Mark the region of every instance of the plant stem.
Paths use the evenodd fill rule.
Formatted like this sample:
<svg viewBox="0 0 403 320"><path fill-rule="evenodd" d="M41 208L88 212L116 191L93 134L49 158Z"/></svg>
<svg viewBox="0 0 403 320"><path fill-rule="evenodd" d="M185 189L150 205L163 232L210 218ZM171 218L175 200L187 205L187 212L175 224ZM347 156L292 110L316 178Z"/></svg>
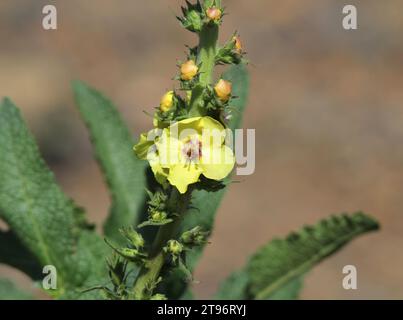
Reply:
<svg viewBox="0 0 403 320"><path fill-rule="evenodd" d="M219 32L219 27L215 24L206 24L202 29L199 35L199 39L198 54L197 63L200 64L200 73L199 84L193 89L192 94L192 98L190 104L190 110L189 115L192 117L205 115L205 111L202 107L203 91L207 85L211 84L215 62L217 48L217 44Z"/></svg>
<svg viewBox="0 0 403 320"><path fill-rule="evenodd" d="M135 299L144 299L150 296L150 290L158 281L159 275L165 261L166 255L163 249L169 240L173 239L178 231L180 223L190 201L191 195L191 190L184 195L179 194L176 188L172 188L171 194L168 203L168 208L169 212L176 212L178 215L172 223L160 227L150 252L149 258L145 264L141 269L133 287L133 295ZM199 35L199 42L197 62L200 66L199 84L192 90L192 98L190 104L189 116L193 117L205 115L205 110L202 108L203 104L203 96L204 90L207 85L211 84L215 62L219 29L218 25L214 24L206 24L203 28Z"/></svg>
<svg viewBox="0 0 403 320"><path fill-rule="evenodd" d="M149 259L141 269L133 288L133 294L135 299L143 299L149 295L148 290L158 282L159 275L165 261L166 254L163 249L169 240L173 239L178 231L180 223L182 220L183 216L187 209L190 201L191 192L181 195L176 188L172 188L169 200L167 205L170 212L174 212L179 215L174 220L174 221L166 225L160 227L157 234L149 254Z"/></svg>

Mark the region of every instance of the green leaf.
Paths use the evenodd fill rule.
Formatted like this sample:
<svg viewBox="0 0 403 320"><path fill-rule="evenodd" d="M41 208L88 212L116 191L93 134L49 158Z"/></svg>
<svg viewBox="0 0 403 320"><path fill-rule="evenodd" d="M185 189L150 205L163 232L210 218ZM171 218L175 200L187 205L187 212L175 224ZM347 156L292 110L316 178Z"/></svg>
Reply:
<svg viewBox="0 0 403 320"><path fill-rule="evenodd" d="M243 64L233 66L226 72L222 75L222 78L232 83L232 93L235 98L230 101L230 105L233 109L232 116L228 124L228 125L232 130L239 129L241 126L244 112L246 108L249 95L250 80L249 75L247 67Z"/></svg>
<svg viewBox="0 0 403 320"><path fill-rule="evenodd" d="M216 212L220 205L227 188L214 192L210 192L202 190L195 190L192 195L192 207L186 215L181 226L182 233L196 226L200 226L205 230L212 231ZM245 65L237 65L230 68L223 76L224 79L232 82L233 86L233 95L238 98L232 100L230 105L234 107L236 111L233 112L233 116L230 121L229 126L232 130L239 128L241 125L243 113L246 107L248 97L249 85L249 75ZM187 265L192 270L196 265L202 253L204 246L201 246L190 251L187 256ZM168 297L173 298L177 298L181 296L182 292L186 287L184 283L181 290L169 290L173 288L171 285L167 285ZM167 279L168 283L182 281L176 278L174 279ZM228 184L229 179L225 180ZM178 286L174 286L176 289Z"/></svg>
<svg viewBox="0 0 403 320"><path fill-rule="evenodd" d="M246 299L246 290L249 280L249 276L246 270L241 270L232 273L221 285L215 297L216 299L221 300L242 300Z"/></svg>
<svg viewBox="0 0 403 320"><path fill-rule="evenodd" d="M118 229L124 226L135 225L139 222L141 210L145 200L145 195L146 179L145 172L147 165L146 161L139 160L133 153L133 148L134 142L127 128L113 104L99 92L89 87L81 82L74 82L73 86L78 107L83 118L90 132L91 139L95 148L95 154L98 161L105 176L112 198L112 206L110 211L110 215L105 225L105 234L116 241L121 241L119 234Z"/></svg>
<svg viewBox="0 0 403 320"><path fill-rule="evenodd" d="M334 253L356 237L364 233L378 229L379 225L374 219L362 213L356 213L350 216L346 215L333 216L330 218L322 221L312 227L306 227L296 233L290 234L285 240L279 239L275 239L258 251L251 259L246 269L249 275L248 296L258 299L267 299L273 297L279 296L278 291L283 289L301 277L317 264L330 255ZM299 286L294 283L294 288Z"/></svg>
<svg viewBox="0 0 403 320"><path fill-rule="evenodd" d="M0 232L0 263L2 263L11 266L20 270L31 277L31 279L37 280L43 277L40 263L39 263L34 255L26 249L26 248L11 231L6 232Z"/></svg>
<svg viewBox="0 0 403 320"><path fill-rule="evenodd" d="M264 299L271 300L294 300L298 299L303 286L303 280L300 278L295 278L295 279L289 282L278 290L274 292L269 296L268 296Z"/></svg>
<svg viewBox="0 0 403 320"><path fill-rule="evenodd" d="M104 251L99 245L104 242L86 225L82 210L75 205L61 190L56 183L53 175L49 170L41 157L38 149L33 138L27 129L18 110L9 99L4 99L0 106L0 218L4 219L22 244L34 255L41 266L48 265L54 265L57 270L58 287L54 297L81 286L94 276L102 278L106 271L102 259ZM92 250L91 246L96 246L98 251Z"/></svg>
<svg viewBox="0 0 403 320"><path fill-rule="evenodd" d="M18 288L17 287L14 283L7 279L0 279L0 300L33 300L33 296L29 293L25 292Z"/></svg>
<svg viewBox="0 0 403 320"><path fill-rule="evenodd" d="M247 288L249 281L249 276L246 270L242 269L231 274L221 285L215 297L216 299L221 300L245 300L251 297L247 297ZM293 300L298 299L303 284L301 278L296 278L295 280L291 281L286 285L275 292L270 296L265 299L269 300Z"/></svg>

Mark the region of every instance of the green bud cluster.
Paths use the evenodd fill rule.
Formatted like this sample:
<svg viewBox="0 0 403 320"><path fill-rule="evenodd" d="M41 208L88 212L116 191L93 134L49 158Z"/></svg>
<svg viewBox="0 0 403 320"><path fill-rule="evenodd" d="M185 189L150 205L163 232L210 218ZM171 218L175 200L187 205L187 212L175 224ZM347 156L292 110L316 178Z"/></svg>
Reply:
<svg viewBox="0 0 403 320"><path fill-rule="evenodd" d="M241 46L239 36L236 32L231 38L231 39L226 42L225 45L219 48L216 55L216 64L219 65L232 64L236 64L247 63L247 60L243 59L244 53Z"/></svg>
<svg viewBox="0 0 403 320"><path fill-rule="evenodd" d="M132 246L138 250L143 248L144 246L144 239L141 234L140 234L133 229L133 227L126 227L128 228L123 228L119 230L122 235L129 241Z"/></svg>
<svg viewBox="0 0 403 320"><path fill-rule="evenodd" d="M192 229L183 233L180 238L181 242L188 248L193 248L193 247L202 245L206 243L209 232L202 231L202 228L199 226L197 226Z"/></svg>
<svg viewBox="0 0 403 320"><path fill-rule="evenodd" d="M222 21L222 17L224 14L224 9L221 5L221 0L214 0L204 1L203 4L198 0L193 5L190 1L186 0L186 7L182 7L182 17L177 17L183 27L189 31L197 33L201 32L205 25L214 24L220 25Z"/></svg>
<svg viewBox="0 0 403 320"><path fill-rule="evenodd" d="M127 295L126 278L127 260L123 259L115 253L112 257L107 259L108 273L110 279L113 286L113 290L108 290L108 288L103 288L104 293L110 298L115 297L123 297Z"/></svg>
<svg viewBox="0 0 403 320"><path fill-rule="evenodd" d="M159 190L154 193L147 190L148 195L150 199L147 203L148 203L148 220L138 225L138 228L142 228L146 226L160 226L171 223L176 213L170 211L167 205L168 197L164 190Z"/></svg>
<svg viewBox="0 0 403 320"><path fill-rule="evenodd" d="M187 114L187 101L176 92L174 90L173 102L171 108L167 111L163 111L158 107L155 112L154 117L158 123L158 127L168 127L172 121L178 121L186 118Z"/></svg>
<svg viewBox="0 0 403 320"><path fill-rule="evenodd" d="M141 250L142 248L134 248L131 242L125 247L118 247L112 244L109 240L105 239L105 241L114 251L117 254L123 258L127 260L136 264L141 265L145 258L146 258L146 254Z"/></svg>

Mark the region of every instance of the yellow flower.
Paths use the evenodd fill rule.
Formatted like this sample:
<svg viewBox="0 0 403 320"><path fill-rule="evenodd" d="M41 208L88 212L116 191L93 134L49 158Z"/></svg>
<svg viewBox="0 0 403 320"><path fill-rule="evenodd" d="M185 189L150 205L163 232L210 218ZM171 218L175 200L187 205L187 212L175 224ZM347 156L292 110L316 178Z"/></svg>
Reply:
<svg viewBox="0 0 403 320"><path fill-rule="evenodd" d="M135 147L135 151L138 156L143 159L144 153L148 153L147 158L158 182L163 183L167 181L178 189L181 194L185 193L191 184L198 182L201 174L207 178L215 180L221 180L228 176L234 167L235 161L234 153L225 143L226 131L222 124L210 117L194 117L174 123L169 128L163 129L161 133L155 142L142 139Z"/></svg>
<svg viewBox="0 0 403 320"><path fill-rule="evenodd" d="M160 109L162 112L166 112L170 110L172 108L174 100L174 92L172 91L168 91L162 98L160 104Z"/></svg>
<svg viewBox="0 0 403 320"><path fill-rule="evenodd" d="M207 17L212 21L217 21L221 19L222 13L220 9L215 7L214 7L207 9L206 12Z"/></svg>
<svg viewBox="0 0 403 320"><path fill-rule="evenodd" d="M157 181L162 185L166 184L168 170L162 168L159 162L158 153L155 143L158 141L160 135L162 134L163 130L157 128L152 130L147 133L143 133L140 135L140 139L138 143L133 148L135 153L139 159L144 160L148 160L151 168Z"/></svg>
<svg viewBox="0 0 403 320"><path fill-rule="evenodd" d="M199 69L193 60L189 60L181 65L180 72L181 70L181 79L185 81L189 81L193 79L197 74Z"/></svg>
<svg viewBox="0 0 403 320"><path fill-rule="evenodd" d="M226 102L230 99L232 91L232 86L231 82L221 79L220 79L214 88L215 92L217 96L222 102Z"/></svg>

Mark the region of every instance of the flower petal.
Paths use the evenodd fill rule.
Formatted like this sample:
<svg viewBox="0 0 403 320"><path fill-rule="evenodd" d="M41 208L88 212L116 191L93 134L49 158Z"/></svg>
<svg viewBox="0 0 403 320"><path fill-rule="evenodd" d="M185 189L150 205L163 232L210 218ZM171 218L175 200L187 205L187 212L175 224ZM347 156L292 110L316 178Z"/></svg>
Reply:
<svg viewBox="0 0 403 320"><path fill-rule="evenodd" d="M147 158L150 164L150 166L158 183L162 185L166 183L169 171L169 169L163 168L160 163L159 157L157 153L158 152L149 152Z"/></svg>
<svg viewBox="0 0 403 320"><path fill-rule="evenodd" d="M147 158L147 154L149 149L154 143L154 141L150 141L147 139L148 133L143 133L140 135L140 139L139 142L135 145L133 149L139 159L144 160L148 159Z"/></svg>
<svg viewBox="0 0 403 320"><path fill-rule="evenodd" d="M219 148L215 147L207 148L203 148L202 151L201 166L203 171L203 175L209 179L218 180L224 179L226 177L230 174L233 168L235 163L235 159L233 151L228 146L224 145Z"/></svg>
<svg viewBox="0 0 403 320"><path fill-rule="evenodd" d="M168 181L178 189L181 194L186 193L189 185L195 183L199 180L200 175L202 172L200 165L189 163L191 164L181 164L175 165L170 168L168 177Z"/></svg>

